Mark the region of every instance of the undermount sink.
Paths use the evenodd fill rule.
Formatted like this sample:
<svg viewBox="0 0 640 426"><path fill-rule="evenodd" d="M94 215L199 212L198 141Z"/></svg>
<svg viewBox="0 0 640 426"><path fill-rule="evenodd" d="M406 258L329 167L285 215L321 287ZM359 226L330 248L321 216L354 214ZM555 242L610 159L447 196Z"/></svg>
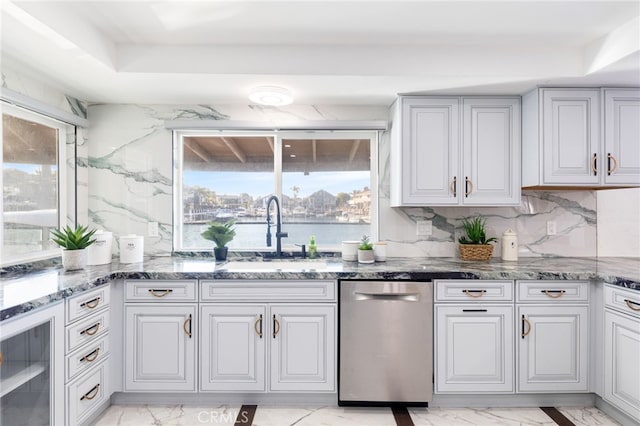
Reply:
<svg viewBox="0 0 640 426"><path fill-rule="evenodd" d="M275 261L232 261L225 264L219 270L236 271L312 271L323 271L329 269L329 264L323 260L314 261L298 260L279 260Z"/></svg>

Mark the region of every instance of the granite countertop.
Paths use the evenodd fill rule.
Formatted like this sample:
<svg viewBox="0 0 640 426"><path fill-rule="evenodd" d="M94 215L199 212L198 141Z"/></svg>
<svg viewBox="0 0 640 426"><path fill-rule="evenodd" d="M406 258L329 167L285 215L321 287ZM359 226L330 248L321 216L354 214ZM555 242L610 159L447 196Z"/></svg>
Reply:
<svg viewBox="0 0 640 426"><path fill-rule="evenodd" d="M373 264L359 264L355 262L343 262L338 258L327 258L327 267L320 270L312 269L313 261L298 260L293 262L300 268L291 268L286 271L266 271L262 268L252 269L251 262L237 270L225 270L225 263L216 263L210 258L160 257L147 259L143 263L123 264L116 262L106 265L88 267L84 270L67 272L58 266L35 270L26 270L20 267L3 269L0 281L0 322L15 316L118 279L333 279L402 279L406 280L447 279L529 279L596 280L640 291L640 258L522 258L516 262L504 262L497 259L486 262L464 261L457 258L411 258L393 259Z"/></svg>

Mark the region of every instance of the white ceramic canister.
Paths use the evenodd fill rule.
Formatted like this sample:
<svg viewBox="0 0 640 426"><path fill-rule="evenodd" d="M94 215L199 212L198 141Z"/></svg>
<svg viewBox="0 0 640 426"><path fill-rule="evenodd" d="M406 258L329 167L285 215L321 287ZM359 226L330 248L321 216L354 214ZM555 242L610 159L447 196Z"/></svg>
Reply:
<svg viewBox="0 0 640 426"><path fill-rule="evenodd" d="M517 235L512 229L507 229L502 236L502 260L511 261L518 261L518 246Z"/></svg>
<svg viewBox="0 0 640 426"><path fill-rule="evenodd" d="M358 241L342 241L341 251L342 255L342 259L345 261L357 261L358 257L357 253L360 242Z"/></svg>
<svg viewBox="0 0 640 426"><path fill-rule="evenodd" d="M98 230L93 237L96 241L92 245L88 247L88 256L87 265L101 265L111 263L112 259L112 233L101 230Z"/></svg>
<svg viewBox="0 0 640 426"><path fill-rule="evenodd" d="M375 261L379 262L386 261L387 257L387 246L386 242L376 242L374 245L374 255Z"/></svg>
<svg viewBox="0 0 640 426"><path fill-rule="evenodd" d="M143 261L144 245L144 237L135 235L126 235L120 237L120 263L137 263Z"/></svg>

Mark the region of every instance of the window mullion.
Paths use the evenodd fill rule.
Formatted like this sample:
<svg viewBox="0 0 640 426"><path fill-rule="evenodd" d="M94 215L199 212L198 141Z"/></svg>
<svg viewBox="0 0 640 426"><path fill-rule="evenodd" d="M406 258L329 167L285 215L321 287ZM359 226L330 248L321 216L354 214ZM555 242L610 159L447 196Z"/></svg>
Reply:
<svg viewBox="0 0 640 426"><path fill-rule="evenodd" d="M279 199L282 200L282 137L280 132L276 132L274 136L274 163L275 185L275 192L274 192Z"/></svg>

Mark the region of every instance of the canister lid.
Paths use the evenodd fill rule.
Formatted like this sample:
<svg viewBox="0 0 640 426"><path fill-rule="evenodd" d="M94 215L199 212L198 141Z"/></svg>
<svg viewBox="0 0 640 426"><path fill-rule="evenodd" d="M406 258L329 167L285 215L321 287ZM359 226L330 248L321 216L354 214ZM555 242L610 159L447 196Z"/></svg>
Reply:
<svg viewBox="0 0 640 426"><path fill-rule="evenodd" d="M510 228L503 233L503 236L517 236L517 234Z"/></svg>

